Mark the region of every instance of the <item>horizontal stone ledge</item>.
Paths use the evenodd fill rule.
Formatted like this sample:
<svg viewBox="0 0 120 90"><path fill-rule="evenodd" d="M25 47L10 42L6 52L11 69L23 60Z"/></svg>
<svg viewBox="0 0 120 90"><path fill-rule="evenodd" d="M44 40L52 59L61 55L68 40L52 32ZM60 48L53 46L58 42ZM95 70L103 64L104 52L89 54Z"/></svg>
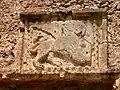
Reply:
<svg viewBox="0 0 120 90"><path fill-rule="evenodd" d="M37 82L41 81L45 82L50 80L51 81L62 81L60 80L67 81L75 81L84 82L82 81L87 82L100 82L105 81L103 82L107 81L105 82L113 81L117 79L118 79L119 75L119 74L112 73L110 74L95 74L97 73L89 74L66 74L64 78L59 76L58 74L45 75L39 74L17 74L13 73L15 74L8 74L6 78L0 78L0 82L13 82L11 81L18 82L22 82L35 81L39 81Z"/></svg>
<svg viewBox="0 0 120 90"><path fill-rule="evenodd" d="M53 86L51 87L55 86L60 87L60 86L69 85L67 86L72 85L76 85L80 87L82 86L91 85L89 84L94 85L98 85L96 84L101 85L113 85L115 81L116 80L108 80L94 81L93 80L89 81L83 80L79 81L73 80L39 80L25 81L20 81L10 80L12 81L8 80L4 80L0 81L0 86L5 86L5 87L9 86L10 87L23 86L23 87L26 86L31 86L31 87L35 86L36 87L37 86L42 87L40 86L44 87L48 87L46 86L50 87Z"/></svg>
<svg viewBox="0 0 120 90"><path fill-rule="evenodd" d="M91 19L91 17L96 18L107 18L107 12L103 9L84 9L82 10L65 11L59 11L51 12L47 11L35 12L24 12L20 13L20 17L23 22L24 20L31 21L35 21L33 20L37 21L35 20L44 21L49 21L54 20L59 21L70 20L74 20L79 19L77 20L82 19L89 19L87 18Z"/></svg>

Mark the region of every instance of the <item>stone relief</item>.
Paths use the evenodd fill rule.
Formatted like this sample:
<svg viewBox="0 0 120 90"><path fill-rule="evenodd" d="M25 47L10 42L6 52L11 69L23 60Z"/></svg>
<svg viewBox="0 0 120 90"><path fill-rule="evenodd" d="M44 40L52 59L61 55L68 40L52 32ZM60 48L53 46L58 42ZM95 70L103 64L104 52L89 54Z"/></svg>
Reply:
<svg viewBox="0 0 120 90"><path fill-rule="evenodd" d="M31 44L29 48L30 55L32 59L33 63L35 67L39 67L46 64L46 63L51 65L54 66L61 67L65 67L84 66L88 65L89 66L91 65L91 61L94 57L92 50L94 47L98 47L98 44L96 44L94 33L95 30L93 30L94 27L90 21L86 21L86 22L78 20L72 20L68 21L55 21L48 23L41 23L31 24L29 28L29 35L31 38Z"/></svg>
<svg viewBox="0 0 120 90"><path fill-rule="evenodd" d="M94 69L99 71L104 70L102 71L107 70L107 21L105 12L100 10L96 11L89 11L85 10L87 11L80 11L76 12L76 11L65 12L61 12L51 13L53 12L45 13L47 12L41 13L22 13L21 15L21 19L25 26L24 25L24 30L21 35L22 39L22 45L21 66L23 70L26 70L39 71L39 70L47 72L45 68L51 68L49 69L55 68L53 69L57 68L58 72L60 68L64 69L64 71L71 72L70 70L73 70L73 69L70 68L79 68L75 70L81 69L79 70L74 72L82 72L80 70L84 71L83 69L90 71ZM94 17L97 15L99 17ZM69 70L66 69L69 68Z"/></svg>

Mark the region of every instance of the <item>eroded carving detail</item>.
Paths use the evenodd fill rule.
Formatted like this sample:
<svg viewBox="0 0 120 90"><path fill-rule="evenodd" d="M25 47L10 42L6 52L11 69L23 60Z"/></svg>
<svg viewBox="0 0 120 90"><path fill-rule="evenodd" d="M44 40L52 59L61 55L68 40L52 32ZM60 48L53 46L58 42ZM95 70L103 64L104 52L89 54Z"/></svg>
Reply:
<svg viewBox="0 0 120 90"><path fill-rule="evenodd" d="M30 35L32 42L31 40L32 45L31 45L29 50L30 50L32 61L33 59L34 66L39 68L42 67L47 64L47 65L60 67L64 66L68 67L73 66L82 66L91 65L92 55L92 50L94 46L95 42L96 43L94 38L93 31L92 23L89 22L91 21L82 22L84 21L75 20L72 20L68 21L64 21L66 22L60 21L59 22L55 21L50 23L45 24L47 23L41 24L43 23L34 24L30 25L29 30L29 37ZM97 43L96 47L98 45Z"/></svg>
<svg viewBox="0 0 120 90"><path fill-rule="evenodd" d="M95 22L94 23L92 26L93 28L93 36L94 40L92 50L92 67L98 67L99 65L99 61L98 63L99 57L99 53L98 55L99 51L99 49L100 39L99 41L100 37L100 31L99 33L98 28Z"/></svg>

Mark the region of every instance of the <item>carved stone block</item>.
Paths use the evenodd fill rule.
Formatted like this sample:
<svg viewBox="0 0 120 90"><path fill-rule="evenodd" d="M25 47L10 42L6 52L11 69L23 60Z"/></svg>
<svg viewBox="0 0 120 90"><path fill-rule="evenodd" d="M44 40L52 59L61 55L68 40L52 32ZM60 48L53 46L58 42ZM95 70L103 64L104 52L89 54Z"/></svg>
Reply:
<svg viewBox="0 0 120 90"><path fill-rule="evenodd" d="M50 67L50 72L52 68L54 68L53 72L53 74L55 69L59 69L58 68L71 73L78 68L78 70L79 71L74 71L80 73L80 69L88 68L88 72L95 69L98 69L98 71L102 69L103 71L108 68L107 67L107 22L106 15L105 11L101 10L86 10L82 11L67 11L69 12L58 11L54 13L53 12L49 12L29 13L21 13L21 19L25 25L25 31L21 33L23 33L24 34L23 39L23 45L22 62L22 66L21 66L23 70L32 70L37 71L41 73L43 72L47 72L47 69L45 69ZM71 67L75 69L72 71ZM85 73L87 71L81 70Z"/></svg>

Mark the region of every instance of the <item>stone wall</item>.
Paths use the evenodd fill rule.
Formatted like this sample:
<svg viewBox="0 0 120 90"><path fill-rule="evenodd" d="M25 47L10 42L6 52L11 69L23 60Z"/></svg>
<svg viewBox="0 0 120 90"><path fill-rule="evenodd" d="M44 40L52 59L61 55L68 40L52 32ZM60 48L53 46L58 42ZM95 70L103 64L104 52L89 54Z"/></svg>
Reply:
<svg viewBox="0 0 120 90"><path fill-rule="evenodd" d="M30 1L24 0L1 0L0 3L0 19L0 48L4 49L5 48L7 48L8 51L12 50L13 54L15 53L15 45L20 41L17 41L20 24L21 24L19 14L24 11L30 12L47 11L53 11L53 12L57 10L67 10L82 9L86 8L93 9L101 8L105 9L108 13L108 40L109 44L108 51L108 58L110 66L119 65L120 61L120 44L119 46L120 38L120 10L120 1L118 0L44 0L28 0ZM3 46L4 48L2 48Z"/></svg>
<svg viewBox="0 0 120 90"><path fill-rule="evenodd" d="M59 10L66 11L80 9L97 9L101 8L105 9L108 13L108 61L109 67L113 67L114 65L117 69L120 65L120 1L118 0L0 0L0 39L0 57L11 57L11 58L15 57L16 53L17 46L19 43L19 35L21 23L22 23L20 19L20 13L23 12L33 12L44 11L48 11L53 12ZM0 64L2 62L0 65L0 68L8 65L15 61L11 59L4 62L5 61L0 60ZM3 54L2 52L7 52ZM3 77L4 79L4 76Z"/></svg>

